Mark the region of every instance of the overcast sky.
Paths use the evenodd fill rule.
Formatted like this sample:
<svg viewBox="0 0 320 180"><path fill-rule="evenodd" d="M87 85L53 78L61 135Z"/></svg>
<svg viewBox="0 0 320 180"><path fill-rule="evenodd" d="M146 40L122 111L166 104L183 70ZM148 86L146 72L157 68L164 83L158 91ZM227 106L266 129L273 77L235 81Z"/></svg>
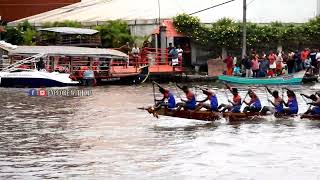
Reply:
<svg viewBox="0 0 320 180"><path fill-rule="evenodd" d="M264 22L277 21L275 20L286 22L304 22L316 15L317 7L317 0L252 0L247 0L247 3L253 2L248 6L247 16L249 20L256 22ZM243 0L237 0L231 3L215 8L211 9L207 11L197 14L204 21L210 21L218 19L222 17L227 16L237 20L242 20L242 4ZM196 1L190 0L177 0L177 5L181 7L184 11L190 13L195 11L201 9L217 4L227 1L228 0L200 0Z"/></svg>

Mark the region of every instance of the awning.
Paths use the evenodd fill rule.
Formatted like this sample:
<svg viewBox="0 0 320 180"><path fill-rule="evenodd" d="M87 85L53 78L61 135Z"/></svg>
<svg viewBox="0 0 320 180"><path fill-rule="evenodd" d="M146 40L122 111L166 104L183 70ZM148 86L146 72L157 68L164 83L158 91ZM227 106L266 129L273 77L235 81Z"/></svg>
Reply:
<svg viewBox="0 0 320 180"><path fill-rule="evenodd" d="M75 56L94 57L110 58L117 59L128 59L128 55L119 51L111 49L93 48L80 47L62 46L18 46L17 48L11 51L9 51L9 55L16 55L29 56L37 54L45 54L53 56Z"/></svg>
<svg viewBox="0 0 320 180"><path fill-rule="evenodd" d="M78 28L68 27L51 27L53 28L49 28L39 29L39 31L43 31L59 33L63 34L78 35L90 35L97 34L99 31L91 29Z"/></svg>

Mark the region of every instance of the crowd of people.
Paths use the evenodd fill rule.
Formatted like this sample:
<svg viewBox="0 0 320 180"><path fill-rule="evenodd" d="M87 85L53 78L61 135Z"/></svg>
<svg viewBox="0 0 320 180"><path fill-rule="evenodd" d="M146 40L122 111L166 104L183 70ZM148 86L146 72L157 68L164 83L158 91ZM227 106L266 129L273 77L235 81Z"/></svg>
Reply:
<svg viewBox="0 0 320 180"><path fill-rule="evenodd" d="M276 54L274 51L270 51L267 55L264 51L260 54L256 53L253 49L250 56L245 55L240 61L235 57L230 54L224 59L224 63L226 63L227 68L224 74L231 76L254 77L254 78L261 77L273 77L277 76L291 74L303 70L307 70L314 74L318 74L320 66L320 54L319 49L311 49L306 48L302 51L291 51L287 53L283 51L278 51Z"/></svg>
<svg viewBox="0 0 320 180"><path fill-rule="evenodd" d="M212 91L208 89L202 88L201 89L203 93L206 97L204 100L197 100L194 93L186 86L182 86L177 85L177 87L185 93L186 99L181 99L181 103L176 103L175 97L172 92L155 83L159 88L160 93L163 94L163 98L159 100L154 99L157 102L154 108L155 112L163 107L167 108L173 111L187 110L194 111L194 112L199 111L203 108L210 111L215 112L225 112L240 113L243 104L247 105L243 110L243 112L248 113L260 113L261 115L265 115L269 112L273 114L280 115L294 115L298 114L299 108L299 104L295 92L289 88L285 88L287 96L287 101L284 100L283 95L281 97L278 90L271 90L267 87L265 87L267 92L273 97L273 100L268 99L268 102L273 106L266 106L262 107L262 104L257 94L253 90L249 89L246 95L243 100L239 93L237 88L233 88L228 85L225 86L232 95L232 100L227 99L229 104L219 104L217 95ZM305 114L320 115L320 93L316 93L311 95L299 94L304 98L308 98L313 102L306 103L314 108L309 108ZM248 95L250 100L246 101Z"/></svg>

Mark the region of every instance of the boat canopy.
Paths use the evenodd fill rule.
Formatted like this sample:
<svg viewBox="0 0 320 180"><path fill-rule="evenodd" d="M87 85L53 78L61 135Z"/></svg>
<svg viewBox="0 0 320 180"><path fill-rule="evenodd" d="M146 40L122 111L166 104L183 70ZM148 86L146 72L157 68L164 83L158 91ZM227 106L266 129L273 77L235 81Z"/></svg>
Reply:
<svg viewBox="0 0 320 180"><path fill-rule="evenodd" d="M98 33L99 31L91 29L80 28L66 27L51 27L53 28L49 28L39 29L39 31L43 31L50 32L58 33L72 35L93 35Z"/></svg>
<svg viewBox="0 0 320 180"><path fill-rule="evenodd" d="M110 49L94 48L79 47L65 46L18 46L16 49L9 51L9 55L13 56L16 55L27 56L31 56L37 54L45 54L51 56L74 56L78 57L80 56L91 57L106 58L128 60L128 55L124 53L117 50Z"/></svg>

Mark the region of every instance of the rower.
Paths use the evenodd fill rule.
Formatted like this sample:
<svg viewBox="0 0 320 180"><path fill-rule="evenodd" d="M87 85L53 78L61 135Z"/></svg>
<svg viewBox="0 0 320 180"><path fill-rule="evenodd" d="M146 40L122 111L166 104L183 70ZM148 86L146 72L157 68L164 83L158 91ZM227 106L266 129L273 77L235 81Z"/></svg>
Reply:
<svg viewBox="0 0 320 180"><path fill-rule="evenodd" d="M261 105L261 101L260 100L257 96L255 92L254 93L251 89L247 92L249 93L249 97L251 98L249 102L248 102L244 100L244 103L248 105L248 106L245 107L243 111L245 113L250 112L254 113L255 112L260 112L261 108L262 109Z"/></svg>
<svg viewBox="0 0 320 180"><path fill-rule="evenodd" d="M284 108L284 110L285 114L290 115L292 115L297 114L299 109L298 108L298 104L296 96L294 92L288 88L283 88L287 90L287 94L288 100L287 102L284 102L284 105L289 108Z"/></svg>
<svg viewBox="0 0 320 180"><path fill-rule="evenodd" d="M157 102L155 106L155 110L159 110L162 106L163 107L170 109L174 109L176 107L176 103L174 95L167 89L164 88L157 83L156 82L152 82L155 84L159 87L159 91L163 96L163 98L159 100L156 99L156 103ZM166 99L167 101L167 102L165 101Z"/></svg>
<svg viewBox="0 0 320 180"><path fill-rule="evenodd" d="M202 92L207 96L206 99L205 99L201 101L196 101L199 102L199 103L196 108L195 111L199 111L201 108L205 108L206 109L214 112L218 112L218 100L216 94L210 90L201 88ZM209 99L210 103L211 104L205 104L206 100L207 102Z"/></svg>
<svg viewBox="0 0 320 180"><path fill-rule="evenodd" d="M177 87L181 89L185 94L187 99L185 100L186 99L181 99L182 103L179 103L177 104L178 108L177 107L176 111L180 111L183 107L184 110L195 110L196 108L196 100L195 96L191 90L186 86L180 87L182 86L177 85Z"/></svg>
<svg viewBox="0 0 320 180"><path fill-rule="evenodd" d="M221 112L225 112L227 110L230 112L236 113L240 113L241 106L242 104L241 102L241 98L238 92L238 89L236 88L232 88L228 85L226 84L227 89L229 89L229 90L233 95L233 101L228 100L229 103L231 103L231 105L222 104L217 108L219 109L223 108L223 109L219 111Z"/></svg>
<svg viewBox="0 0 320 180"><path fill-rule="evenodd" d="M272 113L281 114L285 113L284 112L283 103L283 99L279 96L279 92L276 90L272 92L267 86L266 88L268 92L269 93L274 97L274 101L272 101L268 99L268 103L269 101L274 107L266 106L265 105L261 111L261 114L267 114L268 111Z"/></svg>
<svg viewBox="0 0 320 180"><path fill-rule="evenodd" d="M310 108L303 114L319 115L320 115L320 98L313 94L309 96L305 95L306 94L301 94L301 96L303 96L307 98L312 100L312 102L306 104L314 106L311 110Z"/></svg>

